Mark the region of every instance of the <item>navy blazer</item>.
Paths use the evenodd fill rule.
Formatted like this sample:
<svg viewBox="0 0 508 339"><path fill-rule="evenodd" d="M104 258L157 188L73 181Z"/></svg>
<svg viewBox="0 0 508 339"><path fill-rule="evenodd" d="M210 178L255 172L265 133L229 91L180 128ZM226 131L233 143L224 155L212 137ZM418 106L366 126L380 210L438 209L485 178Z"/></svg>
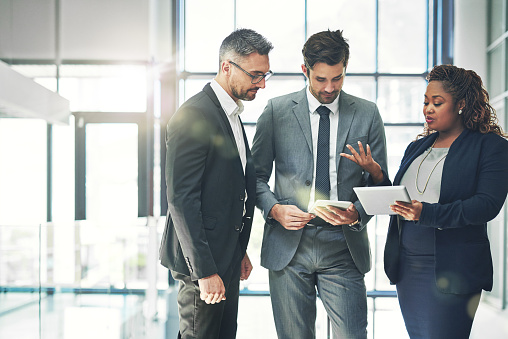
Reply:
<svg viewBox="0 0 508 339"><path fill-rule="evenodd" d="M218 273L221 277L236 260L237 248L239 243L242 259L245 254L250 235L256 195L256 180L253 162L245 132L243 131L247 160L245 174L243 170L234 135L227 117L210 85L208 83L203 90L185 102L171 119L167 126L166 143L167 150L166 163L166 175L168 206L168 213L159 254L162 265L174 271L189 276L193 281Z"/></svg>
<svg viewBox="0 0 508 339"><path fill-rule="evenodd" d="M508 190L508 140L492 133L485 134L465 129L453 143L444 162L439 203L423 203L423 208L419 220L414 224L435 229L435 271L437 288L444 293L464 294L478 292L482 289L491 291L493 283L493 268L489 242L487 234L487 222L495 218L503 206ZM396 216L391 216L384 255L385 272L393 284L398 282L399 237L400 233ZM392 184L397 185L413 160L431 146L439 134L434 133L412 143L407 147L398 172Z"/></svg>

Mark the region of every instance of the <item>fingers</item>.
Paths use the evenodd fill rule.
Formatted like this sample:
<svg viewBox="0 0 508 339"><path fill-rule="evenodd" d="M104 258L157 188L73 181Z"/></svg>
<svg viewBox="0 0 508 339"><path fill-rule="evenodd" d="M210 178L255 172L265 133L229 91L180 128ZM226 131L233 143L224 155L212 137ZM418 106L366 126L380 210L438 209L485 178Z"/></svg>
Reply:
<svg viewBox="0 0 508 339"><path fill-rule="evenodd" d="M359 151L361 158L365 158L366 156L362 143L359 141L358 140Z"/></svg>
<svg viewBox="0 0 508 339"><path fill-rule="evenodd" d="M214 304L226 299L225 296L225 288L221 278L216 274L209 277L200 279L199 278L198 283L200 290L200 299L204 301L208 304Z"/></svg>
<svg viewBox="0 0 508 339"><path fill-rule="evenodd" d="M422 204L416 200L414 200L410 203L400 201L396 201L393 205L390 206L391 210L401 216L408 220L415 220L413 221L419 220L422 208Z"/></svg>
<svg viewBox="0 0 508 339"><path fill-rule="evenodd" d="M253 267L247 254L247 252L241 262L241 273L240 280L244 280L248 279L253 268Z"/></svg>
<svg viewBox="0 0 508 339"><path fill-rule="evenodd" d="M289 230L297 230L302 228L311 220L315 217L314 215L306 212L304 212L294 205L276 205L275 213L273 216L282 226Z"/></svg>
<svg viewBox="0 0 508 339"><path fill-rule="evenodd" d="M353 204L351 204L347 210L342 210L333 206L327 206L327 208L321 207L317 207L316 210L319 217L325 221L333 225L339 225L350 224L358 219L358 214Z"/></svg>
<svg viewBox="0 0 508 339"><path fill-rule="evenodd" d="M369 143L368 145L367 143L366 150L367 157L371 158L372 157L371 155L371 151Z"/></svg>
<svg viewBox="0 0 508 339"><path fill-rule="evenodd" d="M203 292L201 295L201 299L207 303L208 304L214 304L226 299L223 293L212 293L208 294L204 299L203 296Z"/></svg>
<svg viewBox="0 0 508 339"><path fill-rule="evenodd" d="M339 155L352 161L358 165L360 165L357 159L352 155L345 153L340 153Z"/></svg>

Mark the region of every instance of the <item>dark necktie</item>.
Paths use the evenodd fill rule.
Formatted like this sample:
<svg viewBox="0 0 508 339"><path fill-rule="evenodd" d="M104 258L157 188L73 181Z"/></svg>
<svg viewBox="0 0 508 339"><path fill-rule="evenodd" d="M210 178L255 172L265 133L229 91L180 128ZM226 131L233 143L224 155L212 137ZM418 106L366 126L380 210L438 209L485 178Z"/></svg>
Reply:
<svg viewBox="0 0 508 339"><path fill-rule="evenodd" d="M318 137L317 150L316 170L315 187L315 200L323 199L328 201L330 197L330 178L329 174L330 138L330 121L329 116L330 110L324 106L319 106L316 111L320 116Z"/></svg>

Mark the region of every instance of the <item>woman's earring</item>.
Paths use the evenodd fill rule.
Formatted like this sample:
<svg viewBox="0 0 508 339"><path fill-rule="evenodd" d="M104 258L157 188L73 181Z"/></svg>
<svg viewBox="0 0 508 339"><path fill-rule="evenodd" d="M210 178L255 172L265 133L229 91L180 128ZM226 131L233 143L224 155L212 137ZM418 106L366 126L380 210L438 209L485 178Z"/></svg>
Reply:
<svg viewBox="0 0 508 339"><path fill-rule="evenodd" d="M462 113L462 109L459 109L459 110L458 114L461 115Z"/></svg>

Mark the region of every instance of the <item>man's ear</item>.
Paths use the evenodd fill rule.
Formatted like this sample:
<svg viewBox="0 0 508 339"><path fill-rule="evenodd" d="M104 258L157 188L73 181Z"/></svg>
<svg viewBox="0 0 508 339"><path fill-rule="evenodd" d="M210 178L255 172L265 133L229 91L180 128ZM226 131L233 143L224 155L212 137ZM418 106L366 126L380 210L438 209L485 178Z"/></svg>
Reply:
<svg viewBox="0 0 508 339"><path fill-rule="evenodd" d="M224 61L222 62L221 63L221 72L228 76L229 76L231 69L231 64L229 62L225 61Z"/></svg>
<svg viewBox="0 0 508 339"><path fill-rule="evenodd" d="M306 66L304 65L306 64L302 64L301 67L303 73L307 78L308 76L308 70Z"/></svg>

